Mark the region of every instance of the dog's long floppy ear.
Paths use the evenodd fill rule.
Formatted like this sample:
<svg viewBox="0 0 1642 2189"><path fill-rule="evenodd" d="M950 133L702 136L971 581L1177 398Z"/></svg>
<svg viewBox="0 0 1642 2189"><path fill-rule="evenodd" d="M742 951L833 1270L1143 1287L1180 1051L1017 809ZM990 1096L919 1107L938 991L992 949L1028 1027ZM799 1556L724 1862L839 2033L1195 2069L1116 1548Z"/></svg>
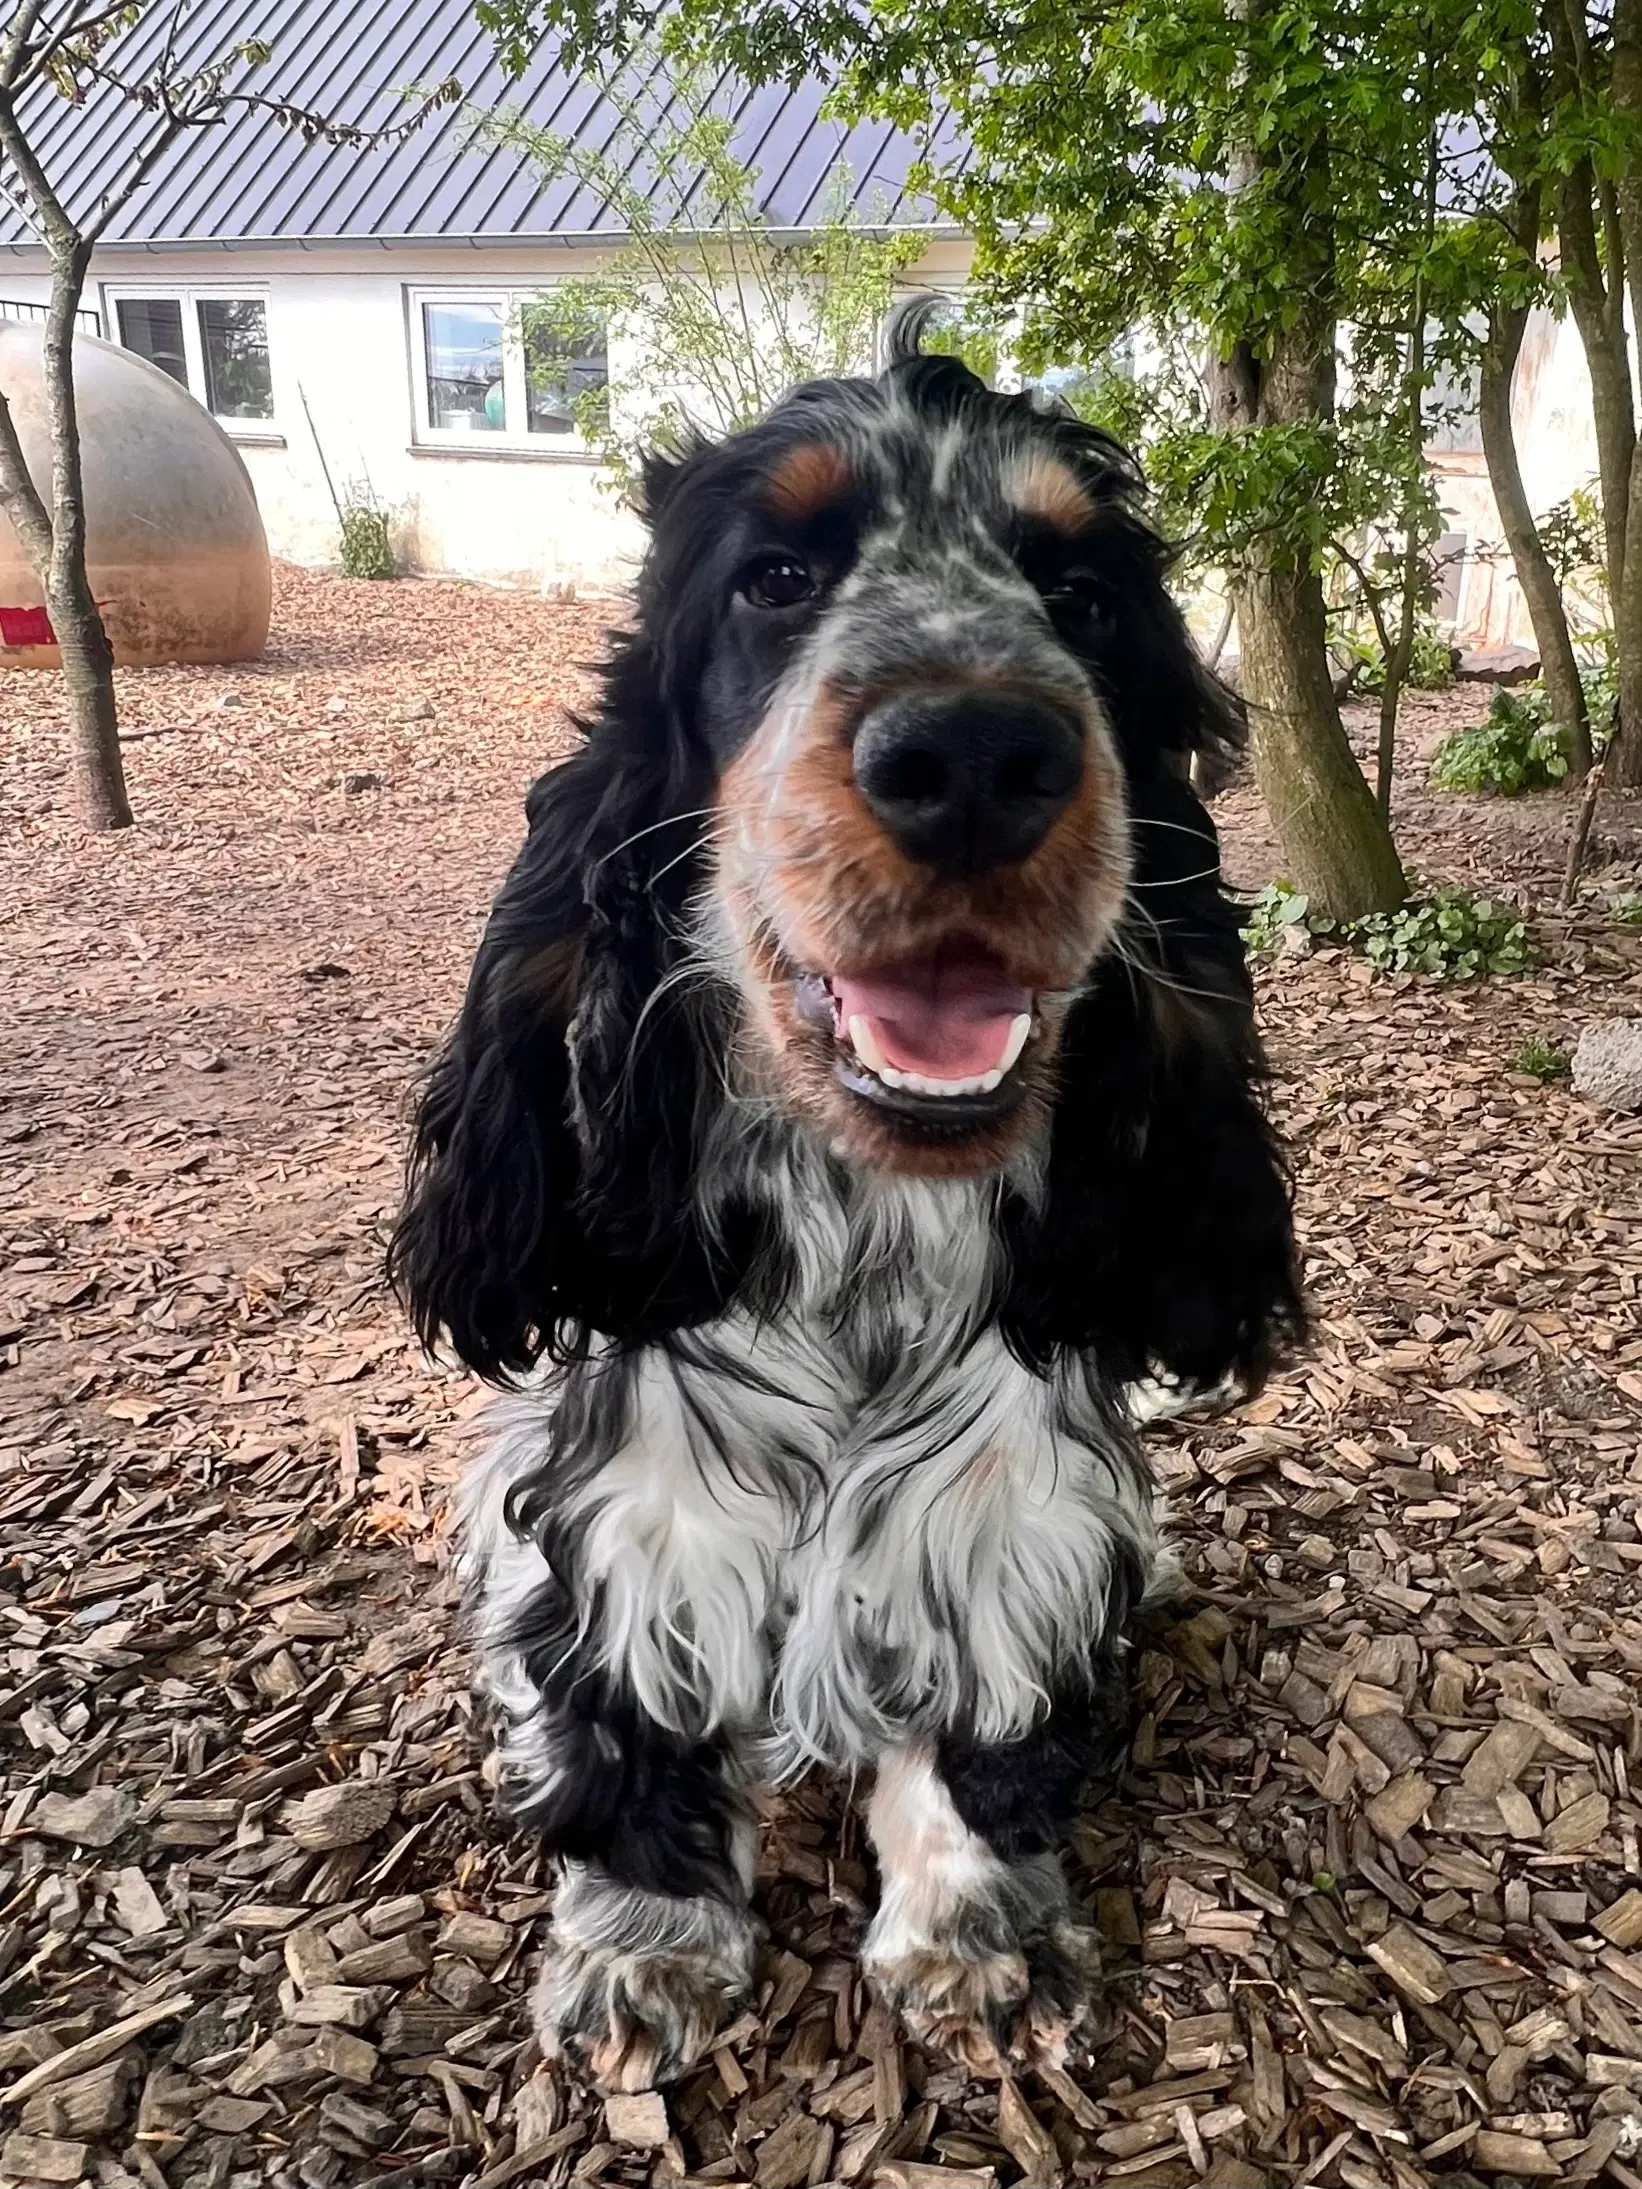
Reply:
<svg viewBox="0 0 1642 2189"><path fill-rule="evenodd" d="M1289 1180L1259 1093L1263 1074L1238 916L1220 888L1214 826L1185 782L1162 770L1132 788L1137 870L1132 901L1145 908L1127 929L1123 957L1107 960L1070 1013L1063 1041L1045 1195L1037 1212L1016 1211L1013 1285L1004 1316L1012 1339L1028 1356L1044 1360L1062 1345L1092 1350L1113 1377L1128 1381L1160 1371L1200 1389L1233 1377L1252 1389L1304 1324L1297 1282Z"/></svg>
<svg viewBox="0 0 1642 2189"><path fill-rule="evenodd" d="M688 749L667 719L647 641L621 640L606 676L606 702L579 752L534 785L528 800L529 835L494 905L457 1025L430 1077L417 1117L405 1207L390 1250L390 1271L428 1345L443 1338L477 1373L505 1382L545 1353L564 1358L598 1335L629 1343L711 1313L726 1287L693 1220L692 1177L697 1139L713 1089L711 1005L683 975L686 905L695 882L703 786L690 780Z"/></svg>

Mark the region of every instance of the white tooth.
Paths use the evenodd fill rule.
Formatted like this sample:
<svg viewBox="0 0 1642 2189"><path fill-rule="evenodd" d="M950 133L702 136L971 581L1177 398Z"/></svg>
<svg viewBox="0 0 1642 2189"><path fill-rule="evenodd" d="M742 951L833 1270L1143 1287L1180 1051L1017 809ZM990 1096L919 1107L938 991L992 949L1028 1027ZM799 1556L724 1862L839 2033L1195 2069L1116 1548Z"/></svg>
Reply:
<svg viewBox="0 0 1642 2189"><path fill-rule="evenodd" d="M856 1015L849 1018L847 1029L850 1041L858 1058L869 1070L881 1078L886 1077L889 1069L886 1059L874 1036L869 1022L864 1016Z"/></svg>
<svg viewBox="0 0 1642 2189"><path fill-rule="evenodd" d="M999 1085L1004 1074L1004 1067L998 1067L988 1072L972 1083L975 1091L985 1093L991 1092Z"/></svg>
<svg viewBox="0 0 1642 2189"><path fill-rule="evenodd" d="M886 1064L875 1074L884 1085L897 1089L907 1088L911 1083L910 1076L903 1074Z"/></svg>
<svg viewBox="0 0 1642 2189"><path fill-rule="evenodd" d="M1008 1038L996 1069L999 1078L1013 1068L1021 1054L1031 1030L1032 1022L1030 1013L1023 1013L1016 1016L1012 1023Z"/></svg>

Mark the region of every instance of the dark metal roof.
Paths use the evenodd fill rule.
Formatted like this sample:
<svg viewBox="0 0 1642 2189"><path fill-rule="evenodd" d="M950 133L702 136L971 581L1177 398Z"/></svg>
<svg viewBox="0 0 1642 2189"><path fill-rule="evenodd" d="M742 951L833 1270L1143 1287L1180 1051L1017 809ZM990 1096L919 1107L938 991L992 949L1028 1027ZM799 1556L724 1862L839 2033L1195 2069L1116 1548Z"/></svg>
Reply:
<svg viewBox="0 0 1642 2189"><path fill-rule="evenodd" d="M473 112L445 107L404 143L362 149L306 142L269 116L239 109L222 125L184 134L106 230L106 244L152 245L250 242L592 240L622 233L612 210L571 178L546 182L513 150L473 144ZM468 110L516 106L529 121L595 150L608 146L619 116L598 85L558 67L556 41L545 41L519 79L506 75L468 0L414 0L398 11L373 0L194 0L174 33L178 66L200 66L248 39L268 43L273 58L246 80L247 87L350 124L377 129L403 113L396 94L456 78ZM932 226L935 209L906 187L915 144L884 124L842 125L822 118L823 84L751 90L726 79L713 107L737 120L736 155L759 172L760 211L773 228L799 231L818 223L841 194L874 224ZM76 108L42 87L28 101L30 135L71 214L88 218L154 124L152 115L103 85ZM107 60L131 81L150 73L173 19L170 7L155 7L111 50ZM0 169L0 248L37 241L20 212L18 189ZM654 174L632 177L670 224L685 225L700 183L685 180L683 214ZM659 109L667 84L653 64L629 72L627 86ZM957 147L950 123L942 122L931 149L949 160Z"/></svg>

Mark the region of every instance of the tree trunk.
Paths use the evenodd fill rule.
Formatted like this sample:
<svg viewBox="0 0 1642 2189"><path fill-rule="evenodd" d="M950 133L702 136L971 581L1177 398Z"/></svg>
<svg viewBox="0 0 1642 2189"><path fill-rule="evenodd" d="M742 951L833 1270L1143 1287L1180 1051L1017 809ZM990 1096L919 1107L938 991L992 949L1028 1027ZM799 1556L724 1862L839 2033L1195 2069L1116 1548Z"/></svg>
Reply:
<svg viewBox="0 0 1642 2189"><path fill-rule="evenodd" d="M1624 360L1626 413L1632 425L1632 453L1622 498L1616 496L1624 527L1623 562L1618 584L1610 586L1615 643L1619 718L1605 762L1605 783L1621 789L1642 789L1642 453L1635 443L1635 414L1623 317L1624 293L1629 292L1633 318L1642 308L1642 179L1633 160L1619 166L1612 189L1613 226L1623 258L1623 291L1618 269L1608 269L1609 317L1618 323L1617 357ZM1611 105L1615 121L1633 132L1642 121L1642 0L1614 0L1611 18ZM1605 491L1605 515L1610 528L1614 520Z"/></svg>
<svg viewBox="0 0 1642 2189"><path fill-rule="evenodd" d="M1633 458L1627 513L1624 577L1612 604L1618 707L1618 721L1605 759L1604 780L1609 787L1632 791L1642 787L1642 463Z"/></svg>
<svg viewBox="0 0 1642 2189"><path fill-rule="evenodd" d="M1556 193L1556 226L1559 263L1589 371L1610 593L1616 597L1623 578L1626 506L1636 435L1620 268L1605 270L1599 248L1593 198L1597 187L1590 161L1583 161L1559 181Z"/></svg>
<svg viewBox="0 0 1642 2189"><path fill-rule="evenodd" d="M1318 911L1341 920L1394 909L1406 896L1406 882L1391 835L1344 732L1333 693L1327 655L1324 603L1320 579L1307 569L1266 567L1244 571L1237 590L1244 694L1249 710L1254 771L1292 880Z"/></svg>
<svg viewBox="0 0 1642 2189"><path fill-rule="evenodd" d="M88 591L83 602L74 595L52 595L47 604L60 652L69 719L69 744L76 803L85 825L99 831L131 826L133 818L126 787L118 729L112 647Z"/></svg>
<svg viewBox="0 0 1642 2189"><path fill-rule="evenodd" d="M1513 378L1527 320L1526 308L1501 308L1492 311L1480 367L1479 414L1484 451L1496 505L1540 654L1543 677L1553 719L1567 728L1571 774L1580 779L1589 771L1593 754L1586 706L1561 591L1541 541L1523 482L1514 435L1511 403Z"/></svg>
<svg viewBox="0 0 1642 2189"><path fill-rule="evenodd" d="M1333 690L1321 580L1281 543L1255 541L1232 579L1240 633L1243 695L1248 708L1254 772L1282 851L1288 876L1321 913L1342 921L1397 908L1408 889L1388 824L1349 745ZM1313 313L1275 336L1264 360L1245 347L1209 362L1212 414L1223 431L1325 420L1332 411L1335 328L1327 313Z"/></svg>
<svg viewBox="0 0 1642 2189"><path fill-rule="evenodd" d="M132 824L119 738L112 649L93 596L85 561L86 528L82 463L72 351L76 315L89 259L89 248L76 237L68 249L54 250L53 284L43 342L43 381L53 452L52 547L48 569L41 574L59 647L68 704L72 765L81 817L89 828L107 830Z"/></svg>

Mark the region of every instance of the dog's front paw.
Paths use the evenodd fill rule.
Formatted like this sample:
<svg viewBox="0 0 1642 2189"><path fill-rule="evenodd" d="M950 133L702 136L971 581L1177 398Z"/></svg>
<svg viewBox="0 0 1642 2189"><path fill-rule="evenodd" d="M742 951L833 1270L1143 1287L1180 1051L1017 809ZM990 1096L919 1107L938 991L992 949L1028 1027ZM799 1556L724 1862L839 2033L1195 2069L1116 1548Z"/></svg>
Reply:
<svg viewBox="0 0 1642 2189"><path fill-rule="evenodd" d="M591 1950L556 1940L545 1957L534 2001L534 2024L545 2057L568 2053L579 2060L602 2088L618 2092L642 2091L678 2078L704 2057L717 2034L750 1993L751 1967L733 1967L705 1952L652 1953Z"/></svg>
<svg viewBox="0 0 1642 2189"><path fill-rule="evenodd" d="M1099 1963L1095 1934L1073 1910L1056 1864L1039 1862L1013 1869L998 1896L953 1909L949 1919L919 1930L908 1928L904 1911L881 1910L863 1946L863 1967L882 1997L898 2012L914 2039L944 2053L973 2074L994 2075L1013 2065L1063 2064L1073 2043L1090 2023Z"/></svg>
<svg viewBox="0 0 1642 2189"><path fill-rule="evenodd" d="M1026 1956L1016 1950L1000 1950L977 1955L960 1952L956 1941L947 1940L896 1953L866 1951L862 1963L872 1984L917 2041L943 2053L975 2075L999 2074L1006 2062L1015 2028L1029 2005L1031 1982Z"/></svg>
<svg viewBox="0 0 1642 2189"><path fill-rule="evenodd" d="M713 1898L671 1899L622 1887L590 1867L568 1865L534 1998L534 2023L544 2056L571 2055L609 2092L649 2089L686 2073L709 2049L719 2031L751 1995L760 1928L749 1910Z"/></svg>
<svg viewBox="0 0 1642 2189"><path fill-rule="evenodd" d="M1031 1982L1026 2006L1011 2035L1011 2058L1019 2065L1064 2066L1073 2047L1086 2036L1094 2021L1094 1999L1100 1975L1099 1941L1091 1925L1067 1915L1027 1938L1024 1946Z"/></svg>

